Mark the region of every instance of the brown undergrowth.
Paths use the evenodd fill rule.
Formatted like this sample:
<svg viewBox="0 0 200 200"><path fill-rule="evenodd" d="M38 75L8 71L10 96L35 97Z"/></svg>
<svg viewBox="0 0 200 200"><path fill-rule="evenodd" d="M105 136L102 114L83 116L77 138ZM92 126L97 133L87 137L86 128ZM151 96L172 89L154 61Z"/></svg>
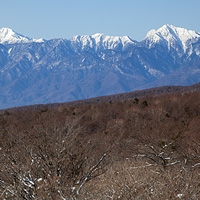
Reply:
<svg viewBox="0 0 200 200"><path fill-rule="evenodd" d="M52 108L28 109L21 111L3 111L0 116L0 199L200 199L200 192L200 93L196 92L155 96L146 96L141 98L126 100L74 105L63 105Z"/></svg>

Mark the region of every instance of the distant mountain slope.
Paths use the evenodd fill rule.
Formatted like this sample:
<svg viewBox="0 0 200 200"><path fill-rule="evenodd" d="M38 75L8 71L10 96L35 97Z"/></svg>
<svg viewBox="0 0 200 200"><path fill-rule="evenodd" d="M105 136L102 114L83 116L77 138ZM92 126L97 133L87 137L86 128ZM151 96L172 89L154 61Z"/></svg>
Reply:
<svg viewBox="0 0 200 200"><path fill-rule="evenodd" d="M61 103L41 104L26 106L17 107L13 108L5 109L10 112L16 111L31 110L43 109L56 108L64 106L69 106L84 105L104 103L112 103L118 101L122 101L133 100L133 103L134 102L142 98L149 97L157 97L165 95L171 95L178 94L176 95L187 93L195 93L195 92L199 93L200 91L200 83L197 84L189 86L165 86L147 89L130 92L126 93L122 93L113 95L103 96L92 98ZM0 113L2 113L6 110L0 110Z"/></svg>
<svg viewBox="0 0 200 200"><path fill-rule="evenodd" d="M76 36L69 40L65 39L39 40L31 39L16 33L10 29L4 28L0 30L0 105L0 109L18 106L71 101L88 98L127 92L142 89L167 85L191 85L200 82L200 34L197 32L175 27L171 25L165 25L159 29L150 31L144 40L140 42L135 41L127 36L121 37L107 36L103 34L97 34L90 36Z"/></svg>

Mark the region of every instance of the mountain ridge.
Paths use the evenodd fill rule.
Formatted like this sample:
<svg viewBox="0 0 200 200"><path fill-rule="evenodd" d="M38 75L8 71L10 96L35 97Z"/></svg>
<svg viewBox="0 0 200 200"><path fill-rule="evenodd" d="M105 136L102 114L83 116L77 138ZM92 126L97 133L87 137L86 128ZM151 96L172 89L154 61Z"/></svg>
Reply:
<svg viewBox="0 0 200 200"><path fill-rule="evenodd" d="M179 27L176 27L172 25L166 24L161 27L162 28L156 29L158 30L153 29L149 31L148 32L145 38L141 41L137 41L133 39L129 36L114 36L106 35L102 33L96 33L92 35L77 35L69 39L65 38L63 38L63 39L71 41L79 40L81 39L85 40L93 38L96 42L100 37L101 40L102 36L104 38L115 40L119 39L126 40L124 41L129 40L129 42L134 44L135 43L141 42L153 36L157 37L157 36L166 40L169 35L170 32L172 35L177 37L184 42L187 42L187 40L195 39L200 37L200 33L199 33L195 31ZM9 36L11 41L14 35L17 39L21 39L21 42L44 42L45 39L33 39L29 37L25 36L14 31L13 29L4 27L0 29L0 43L2 44L6 42L8 42L6 44L20 43L20 40L12 41L9 42ZM3 41L2 38L4 39L5 36L6 40L7 41Z"/></svg>

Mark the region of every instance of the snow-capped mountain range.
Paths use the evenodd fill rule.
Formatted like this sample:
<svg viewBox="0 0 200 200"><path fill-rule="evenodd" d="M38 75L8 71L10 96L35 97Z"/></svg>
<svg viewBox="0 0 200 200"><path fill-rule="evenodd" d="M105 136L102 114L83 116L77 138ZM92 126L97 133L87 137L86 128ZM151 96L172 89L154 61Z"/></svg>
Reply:
<svg viewBox="0 0 200 200"><path fill-rule="evenodd" d="M112 36L107 36L103 34L99 33L98 33L91 36L88 35L84 36L76 36L71 39L70 40L72 44L72 46L76 48L77 49L81 49L81 50L89 48L95 49L97 51L101 50L110 49L114 50L120 48L123 50L127 47L127 46L136 44L137 42L131 39L130 37L126 36L122 37Z"/></svg>
<svg viewBox="0 0 200 200"><path fill-rule="evenodd" d="M29 38L15 32L11 29L7 28L0 29L0 109L9 107L34 104L60 102L75 100L130 91L152 87L166 85L188 85L200 82L200 33L170 25L165 25L157 30L152 30L148 32L144 40L138 42L127 36L120 37L112 36L108 36L98 33L91 36L87 35L83 36L76 36L70 39L54 39L50 40Z"/></svg>

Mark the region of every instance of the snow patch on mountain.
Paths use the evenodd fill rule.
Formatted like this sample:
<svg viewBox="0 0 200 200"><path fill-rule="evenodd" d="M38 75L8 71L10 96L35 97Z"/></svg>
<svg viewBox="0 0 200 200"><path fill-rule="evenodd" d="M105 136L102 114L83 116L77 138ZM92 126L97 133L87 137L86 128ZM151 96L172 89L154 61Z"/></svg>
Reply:
<svg viewBox="0 0 200 200"><path fill-rule="evenodd" d="M200 55L200 50L197 50L196 53L197 57L198 56Z"/></svg>
<svg viewBox="0 0 200 200"><path fill-rule="evenodd" d="M151 66L148 66L143 63L141 64L143 64L145 69L153 76L156 78L160 78L165 75L164 73L160 71L150 67Z"/></svg>
<svg viewBox="0 0 200 200"><path fill-rule="evenodd" d="M11 29L9 28L3 28L1 29L0 30L0 44L6 44L23 43L36 42L40 43L45 41L42 39L33 39L22 35L17 33Z"/></svg>
<svg viewBox="0 0 200 200"><path fill-rule="evenodd" d="M12 50L12 49L11 47L8 51L9 56L10 54Z"/></svg>
<svg viewBox="0 0 200 200"><path fill-rule="evenodd" d="M145 39L146 43L148 46L150 48L156 44L158 43L163 45L167 46L170 51L171 48L175 48L176 45L178 45L182 48L185 53L189 47L190 48L191 48L191 44L197 41L200 37L200 33L194 32L196 31L189 30L182 28L176 27L168 24L163 26L157 30L154 30L154 29L148 32Z"/></svg>

